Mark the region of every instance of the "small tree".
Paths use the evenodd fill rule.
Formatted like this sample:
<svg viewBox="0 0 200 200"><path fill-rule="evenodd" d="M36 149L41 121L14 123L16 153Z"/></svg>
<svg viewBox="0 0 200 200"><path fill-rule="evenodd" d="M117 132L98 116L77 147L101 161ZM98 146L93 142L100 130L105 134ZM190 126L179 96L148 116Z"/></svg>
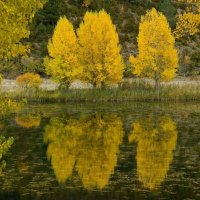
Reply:
<svg viewBox="0 0 200 200"><path fill-rule="evenodd" d="M134 74L140 77L144 77L153 78L155 81L155 87L158 88L161 81L166 81L170 80L175 77L177 69L178 63L178 56L177 51L175 48L175 40L172 34L168 23L164 15L158 12L153 8L152 10L148 11L146 15L142 17L141 22L139 28L138 45L138 49L139 53L137 57L131 56L130 61L133 67L133 74Z"/></svg>
<svg viewBox="0 0 200 200"><path fill-rule="evenodd" d="M42 82L42 81L41 77L37 74L30 73L26 73L22 75L21 75L16 78L16 83L21 87L25 89L38 89Z"/></svg>
<svg viewBox="0 0 200 200"><path fill-rule="evenodd" d="M66 17L61 17L58 22L56 27L55 28L54 33L52 39L49 40L48 46L48 50L50 58L46 58L45 61L45 65L47 73L47 74L51 75L54 79L67 87L69 87L70 83L82 73L82 69L79 65L78 58L78 46L77 39L75 33L73 29L73 25L68 21Z"/></svg>
<svg viewBox="0 0 200 200"><path fill-rule="evenodd" d="M80 61L83 68L83 79L91 83L95 87L100 87L106 84L119 82L122 78L124 67L123 59L120 53L119 39L117 34L115 25L113 25L111 17L103 10L99 12L87 12L84 18L84 20L77 32L79 38L80 50Z"/></svg>

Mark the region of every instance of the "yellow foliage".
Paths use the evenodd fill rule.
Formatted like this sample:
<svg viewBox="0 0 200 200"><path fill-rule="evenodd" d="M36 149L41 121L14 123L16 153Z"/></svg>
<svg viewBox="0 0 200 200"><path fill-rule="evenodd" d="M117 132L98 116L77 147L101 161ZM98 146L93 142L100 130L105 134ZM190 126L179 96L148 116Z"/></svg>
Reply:
<svg viewBox="0 0 200 200"><path fill-rule="evenodd" d="M29 128L38 127L40 126L41 119L40 115L34 115L28 114L30 115L21 116L17 116L15 119L16 123L20 126L25 128Z"/></svg>
<svg viewBox="0 0 200 200"><path fill-rule="evenodd" d="M8 99L0 99L0 117L4 117L4 116L17 111L20 109L21 105L15 101ZM15 138L11 137L7 139L4 136L0 135L0 176L2 172L2 171L6 166L6 161L2 160L2 158L10 148L12 145L14 141L14 139ZM2 124L0 124L0 129L1 131L4 127L4 125Z"/></svg>
<svg viewBox="0 0 200 200"><path fill-rule="evenodd" d="M133 123L133 133L129 137L129 142L133 142L133 141L137 142L137 154L136 158L137 164L137 171L138 177L140 182L142 182L144 187L152 190L160 186L160 185L166 176L170 165L173 159L173 152L176 148L177 136L177 131L175 122L167 115L159 118L155 118L152 116L148 118L143 120L139 120Z"/></svg>
<svg viewBox="0 0 200 200"><path fill-rule="evenodd" d="M131 56L130 61L133 67L133 74L134 74L140 77L145 77L152 78L158 83L161 81L167 81L172 79L175 77L178 65L178 56L177 51L175 48L175 40L172 34L168 23L166 17L162 13L158 12L154 9L147 11L146 15L141 18L141 22L139 27L138 46L138 51L139 53L137 57Z"/></svg>
<svg viewBox="0 0 200 200"><path fill-rule="evenodd" d="M22 105L14 100L9 99L5 98L7 99L0 99L0 117L3 116L8 115L6 114L13 113L19 111Z"/></svg>
<svg viewBox="0 0 200 200"><path fill-rule="evenodd" d="M72 177L73 171L77 171L83 183L84 187L89 188L95 187L101 189L107 185L110 177L114 173L114 169L117 163L117 157L119 149L119 145L121 144L124 132L123 131L121 119L115 115L107 116L97 115L95 116L82 116L78 119L72 118L66 121L62 119L52 119L50 125L47 126L45 130L44 140L48 145L47 155L51 161L54 172L57 178L58 182L63 183L67 180Z"/></svg>
<svg viewBox="0 0 200 200"><path fill-rule="evenodd" d="M176 23L176 28L174 32L175 37L178 39L184 36L190 35L194 35L200 32L200 0L178 0L178 1L187 3L189 7L188 10L190 11L179 15L178 18L177 25ZM195 6L196 8L197 9L192 8L191 10L190 6ZM195 12L192 12L193 11Z"/></svg>
<svg viewBox="0 0 200 200"><path fill-rule="evenodd" d="M48 74L49 74L56 80L63 84L67 85L67 86L82 73L82 69L79 64L78 59L78 46L77 39L75 33L73 29L73 25L68 21L66 17L61 17L58 22L56 27L55 28L54 33L52 39L49 40L48 46L48 50L50 58L46 58L45 61L46 70Z"/></svg>
<svg viewBox="0 0 200 200"><path fill-rule="evenodd" d="M20 87L28 89L33 88L39 88L40 84L41 86L42 81L41 77L37 74L30 73L26 73L22 75L21 75L16 78L16 82Z"/></svg>
<svg viewBox="0 0 200 200"><path fill-rule="evenodd" d="M113 25L111 17L103 10L99 12L87 12L84 17L84 21L80 25L80 27L77 32L79 40L80 47L79 56L80 62L83 68L83 79L91 83L96 87L100 87L103 85L110 83L118 83L122 78L124 67L123 59L120 53L119 38L116 29L115 25Z"/></svg>
<svg viewBox="0 0 200 200"><path fill-rule="evenodd" d="M2 157L5 155L12 145L14 141L14 139L15 138L11 137L7 139L3 136L0 135L0 176L2 172L2 171L6 166L6 161L2 160Z"/></svg>
<svg viewBox="0 0 200 200"><path fill-rule="evenodd" d="M1 15L0 20L0 39L1 43L0 48L0 59L9 59L16 56L25 54L29 48L27 45L24 45L19 41L23 38L28 38L30 34L30 32L28 28L34 16L34 15L38 9L42 8L43 4L47 1L45 0L11 0L7 1L1 0L0 3L0 11Z"/></svg>
<svg viewBox="0 0 200 200"><path fill-rule="evenodd" d="M18 103L14 100L9 99L5 98L0 98L0 117L3 117L9 114L14 113L20 110L20 109L22 105L21 103ZM6 161L2 160L2 158L11 147L14 141L14 139L13 137L9 137L7 140L4 136L0 135L0 176L2 172L2 171L6 166ZM2 124L0 124L0 129L1 131L4 127L4 125Z"/></svg>
<svg viewBox="0 0 200 200"><path fill-rule="evenodd" d="M176 38L180 38L186 35L194 35L199 32L200 32L200 14L188 13L183 13L185 14L179 15L178 20L176 27L176 30L174 32Z"/></svg>

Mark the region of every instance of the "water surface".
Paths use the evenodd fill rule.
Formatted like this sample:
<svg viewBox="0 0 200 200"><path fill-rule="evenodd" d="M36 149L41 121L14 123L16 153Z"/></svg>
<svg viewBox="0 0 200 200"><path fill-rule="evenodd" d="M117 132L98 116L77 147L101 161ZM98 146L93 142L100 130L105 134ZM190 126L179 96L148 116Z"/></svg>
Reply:
<svg viewBox="0 0 200 200"><path fill-rule="evenodd" d="M31 105L25 107L19 113L0 119L0 134L7 138L14 137L14 143L11 148L2 159L6 161L6 167L0 171L0 199L10 199L15 200L19 199L38 200L52 199L59 200L63 199L76 200L116 200L129 199L144 200L148 199L177 200L200 199L200 104L177 104L173 105L142 103L132 103L127 105L113 104L96 105L92 104L71 104L59 105L55 104Z"/></svg>

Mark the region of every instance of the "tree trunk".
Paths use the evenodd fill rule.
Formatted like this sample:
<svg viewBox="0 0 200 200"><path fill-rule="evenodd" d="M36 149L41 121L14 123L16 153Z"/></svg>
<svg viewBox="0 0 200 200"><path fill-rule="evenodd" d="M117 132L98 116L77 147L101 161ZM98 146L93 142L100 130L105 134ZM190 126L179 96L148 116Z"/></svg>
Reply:
<svg viewBox="0 0 200 200"><path fill-rule="evenodd" d="M104 81L102 81L101 84L101 88L104 89L106 88L106 85Z"/></svg>
<svg viewBox="0 0 200 200"><path fill-rule="evenodd" d="M160 81L157 79L155 79L155 88L156 90L160 88Z"/></svg>
<svg viewBox="0 0 200 200"><path fill-rule="evenodd" d="M69 89L70 85L70 82L68 82L64 81L66 82L61 82L59 86L59 89L63 90L64 88L64 90Z"/></svg>
<svg viewBox="0 0 200 200"><path fill-rule="evenodd" d="M95 81L93 84L93 88L96 89L97 89L97 83Z"/></svg>

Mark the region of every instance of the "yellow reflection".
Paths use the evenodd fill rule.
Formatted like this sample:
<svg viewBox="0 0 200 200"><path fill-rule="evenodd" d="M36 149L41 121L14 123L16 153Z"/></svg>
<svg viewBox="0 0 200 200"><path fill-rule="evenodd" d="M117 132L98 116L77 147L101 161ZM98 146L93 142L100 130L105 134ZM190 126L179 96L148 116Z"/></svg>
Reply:
<svg viewBox="0 0 200 200"><path fill-rule="evenodd" d="M66 122L62 122L62 119L56 118L55 118L51 120L50 125L47 126L45 130L44 139L45 143L49 142L48 146L47 155L50 160L51 158L51 163L54 170L54 172L59 183L64 183L72 174L78 149L79 135L82 135L82 131L81 122L78 121L80 120L71 119L65 123Z"/></svg>
<svg viewBox="0 0 200 200"><path fill-rule="evenodd" d="M4 99L0 97L0 117L10 114L10 113L14 113L20 110L22 106L22 104L15 101L16 100L7 99L9 98L4 98Z"/></svg>
<svg viewBox="0 0 200 200"><path fill-rule="evenodd" d="M74 170L77 172L83 183L84 187L89 188L95 187L101 189L107 185L110 177L113 173L117 162L117 157L119 150L119 146L121 143L124 135L121 119L115 115L106 116L100 115L93 116L83 116L78 119L72 118L70 120L64 121L60 119L52 119L50 123L46 128L44 137L44 141L49 143L47 153L48 157L51 161L54 172L59 182L63 183L72 176Z"/></svg>
<svg viewBox="0 0 200 200"><path fill-rule="evenodd" d="M133 123L133 133L129 137L129 142L133 141L137 142L137 154L136 158L137 164L137 170L139 181L142 182L144 187L152 190L159 186L165 178L168 171L171 163L173 159L173 152L176 148L177 136L177 130L175 122L167 115L159 118L151 117L143 120L139 120Z"/></svg>
<svg viewBox="0 0 200 200"><path fill-rule="evenodd" d="M28 115L21 116L17 116L15 119L16 123L20 126L26 128L31 128L35 127L36 128L40 126L41 118L41 116L39 115L28 114Z"/></svg>
<svg viewBox="0 0 200 200"><path fill-rule="evenodd" d="M2 161L2 158L10 148L12 145L14 141L15 140L11 137L7 139L3 136L0 135L0 176L2 172L2 170L6 167L6 163L3 159Z"/></svg>
<svg viewBox="0 0 200 200"><path fill-rule="evenodd" d="M22 105L13 100L5 98L1 98L0 96L0 118L10 114L11 113L17 112L21 107ZM9 137L7 140L4 136L0 135L0 176L2 172L2 171L6 166L6 161L2 160L3 157L6 153L11 147L14 141L14 139L13 137ZM0 124L0 130L2 131L4 128L4 124Z"/></svg>

